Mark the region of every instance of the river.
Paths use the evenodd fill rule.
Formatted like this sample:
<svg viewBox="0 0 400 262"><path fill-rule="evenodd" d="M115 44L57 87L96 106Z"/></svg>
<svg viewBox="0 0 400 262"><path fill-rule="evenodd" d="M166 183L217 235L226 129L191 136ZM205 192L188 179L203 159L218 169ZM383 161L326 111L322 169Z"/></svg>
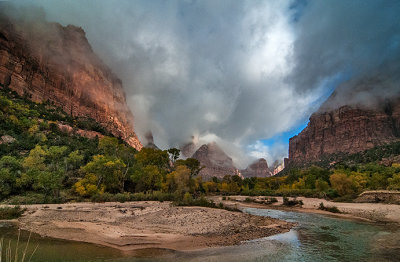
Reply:
<svg viewBox="0 0 400 262"><path fill-rule="evenodd" d="M158 249L147 249L134 252L124 252L106 247L78 242L59 240L32 235L28 250L28 255L38 245L37 249L33 256L31 261L97 261L118 261L122 262L131 261L230 261L341 261L400 261L400 231L398 227L393 225L383 225L336 218L325 215L252 208L245 208L244 212L261 216L268 216L298 223L290 232L269 237L245 242L238 246L213 248L189 252L180 252ZM14 247L18 234L18 230L10 224L3 222L0 226L0 235L4 238L4 242L7 246L9 239ZM19 244L24 249L29 233L22 231Z"/></svg>

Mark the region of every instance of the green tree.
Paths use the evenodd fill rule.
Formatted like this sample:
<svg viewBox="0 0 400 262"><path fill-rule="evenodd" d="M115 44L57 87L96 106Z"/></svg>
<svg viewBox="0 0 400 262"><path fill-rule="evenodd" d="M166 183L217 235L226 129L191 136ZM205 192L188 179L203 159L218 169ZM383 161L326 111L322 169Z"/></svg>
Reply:
<svg viewBox="0 0 400 262"><path fill-rule="evenodd" d="M79 168L83 162L84 158L84 155L78 150L74 150L76 151L71 152L68 156L66 160L67 164L67 170L74 170Z"/></svg>
<svg viewBox="0 0 400 262"><path fill-rule="evenodd" d="M113 193L123 192L124 188L123 188L126 172L126 166L124 162L120 159L102 155L95 155L92 160L80 169L86 174L94 174L98 180L96 187L101 189L101 185L104 185L106 191Z"/></svg>
<svg viewBox="0 0 400 262"><path fill-rule="evenodd" d="M202 169L203 167L200 166L200 162L196 159L192 158L188 158L185 160L181 160L181 159L176 161L175 166L183 165L190 169L190 176L193 177L197 176Z"/></svg>
<svg viewBox="0 0 400 262"><path fill-rule="evenodd" d="M28 156L24 159L23 163L23 167L26 169L41 170L41 171L45 170L46 166L44 162L45 160L45 156L47 155L46 148L42 148L40 145L36 145L34 149L31 150Z"/></svg>
<svg viewBox="0 0 400 262"><path fill-rule="evenodd" d="M16 179L20 177L22 168L21 162L17 159L15 157L9 156L3 156L0 160L0 197L3 198L13 193L17 193L17 186Z"/></svg>
<svg viewBox="0 0 400 262"><path fill-rule="evenodd" d="M166 151L168 152L170 159L170 161L174 164L177 159L178 159L180 154L180 150L176 148L171 148Z"/></svg>
<svg viewBox="0 0 400 262"><path fill-rule="evenodd" d="M104 137L102 137L99 141L98 147L101 153L105 155L110 156L117 157L119 152L119 146L118 139L114 137L110 137L106 136Z"/></svg>
<svg viewBox="0 0 400 262"><path fill-rule="evenodd" d="M328 190L329 188L329 183L322 179L317 179L315 183L315 187L317 191L322 192L324 192Z"/></svg>
<svg viewBox="0 0 400 262"><path fill-rule="evenodd" d="M131 177L131 179L136 185L136 191L139 192L147 191L160 190L162 186L163 178L163 176L158 167L153 165L148 165L144 167L139 169L136 169Z"/></svg>
<svg viewBox="0 0 400 262"><path fill-rule="evenodd" d="M341 173L334 173L334 174L330 176L330 181L332 188L336 190L340 196L350 195L354 194L353 180L345 174Z"/></svg>
<svg viewBox="0 0 400 262"><path fill-rule="evenodd" d="M393 190L400 190L400 173L396 173L398 174L394 174L393 177L388 179L388 183L389 183L388 189Z"/></svg>
<svg viewBox="0 0 400 262"><path fill-rule="evenodd" d="M81 196L85 197L90 196L88 197L98 194L102 194L104 191L104 187L102 184L99 189L98 184L98 179L96 175L88 173L83 179L82 179L74 184L73 189L73 190Z"/></svg>
<svg viewBox="0 0 400 262"><path fill-rule="evenodd" d="M159 172L166 171L169 169L169 156L167 152L168 151L163 151L155 149L149 148L142 148L142 150L135 155L135 158L138 164L143 167L148 166L156 166L159 170Z"/></svg>

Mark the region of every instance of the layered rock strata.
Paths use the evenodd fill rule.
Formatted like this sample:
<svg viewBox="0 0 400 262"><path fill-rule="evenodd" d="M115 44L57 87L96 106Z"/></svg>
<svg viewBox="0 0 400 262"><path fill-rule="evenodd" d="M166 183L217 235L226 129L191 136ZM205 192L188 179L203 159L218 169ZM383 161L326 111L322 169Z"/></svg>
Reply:
<svg viewBox="0 0 400 262"><path fill-rule="evenodd" d="M323 105L320 110L312 115L306 128L298 135L289 139L289 165L296 165L320 160L325 156L342 153L351 154L363 151L381 145L394 142L400 139L400 98L392 98L379 101L374 101L373 106L359 105L347 105L331 110L325 110L329 107ZM330 98L325 104L330 103L333 98Z"/></svg>
<svg viewBox="0 0 400 262"><path fill-rule="evenodd" d="M21 95L29 95L34 102L49 101L62 108L66 112L74 116L80 116L93 118L115 136L120 137L139 151L143 147L134 132L133 123L133 116L127 105L122 83L100 59L93 51L82 28L70 25L65 27L55 23L49 23L40 19L34 21L7 17L6 13L8 7L0 11L0 84L15 91Z"/></svg>

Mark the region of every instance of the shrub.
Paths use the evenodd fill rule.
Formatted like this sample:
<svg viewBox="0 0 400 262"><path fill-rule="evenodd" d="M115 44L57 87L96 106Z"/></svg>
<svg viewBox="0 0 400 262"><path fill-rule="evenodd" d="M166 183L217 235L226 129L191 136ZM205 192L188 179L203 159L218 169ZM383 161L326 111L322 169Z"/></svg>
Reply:
<svg viewBox="0 0 400 262"><path fill-rule="evenodd" d="M49 203L48 198L43 194L41 193L27 192L23 195L20 195L12 196L2 202L5 204L14 205L23 205L42 204Z"/></svg>
<svg viewBox="0 0 400 262"><path fill-rule="evenodd" d="M326 208L322 202L321 202L318 209L321 210L322 210L334 213L341 213L339 209L335 206L326 206Z"/></svg>
<svg viewBox="0 0 400 262"><path fill-rule="evenodd" d="M96 202L100 203L105 202L111 202L113 199L113 195L109 193L100 193L102 194L97 194L93 195L90 199L92 202Z"/></svg>
<svg viewBox="0 0 400 262"><path fill-rule="evenodd" d="M24 213L26 209L21 209L21 207L19 206L15 206L13 207L6 207L0 208L0 218L1 220L8 219L12 219L19 218Z"/></svg>
<svg viewBox="0 0 400 262"><path fill-rule="evenodd" d="M275 197L271 197L271 198L266 199L265 203L268 204L270 204L278 202L278 201Z"/></svg>
<svg viewBox="0 0 400 262"><path fill-rule="evenodd" d="M302 200L298 200L295 198L291 199L291 200L287 197L283 197L283 205L288 206L295 206L297 205L302 206L303 204Z"/></svg>
<svg viewBox="0 0 400 262"><path fill-rule="evenodd" d="M224 209L229 211L238 212L242 212L242 211L235 207L232 207L224 206L222 202L221 202L217 205L211 200L206 199L204 196L199 197L201 198L193 199L192 197L191 201L185 201L185 199L173 202L173 205L178 206L198 206L211 208L215 208Z"/></svg>
<svg viewBox="0 0 400 262"><path fill-rule="evenodd" d="M183 202L187 204L189 204L193 202L193 198L191 194L188 192L186 192L183 197Z"/></svg>
<svg viewBox="0 0 400 262"><path fill-rule="evenodd" d="M248 197L243 201L248 203L250 202L254 202L253 201L250 197Z"/></svg>
<svg viewBox="0 0 400 262"><path fill-rule="evenodd" d="M358 196L356 195L347 195L339 197L333 199L334 202L353 202L353 200Z"/></svg>

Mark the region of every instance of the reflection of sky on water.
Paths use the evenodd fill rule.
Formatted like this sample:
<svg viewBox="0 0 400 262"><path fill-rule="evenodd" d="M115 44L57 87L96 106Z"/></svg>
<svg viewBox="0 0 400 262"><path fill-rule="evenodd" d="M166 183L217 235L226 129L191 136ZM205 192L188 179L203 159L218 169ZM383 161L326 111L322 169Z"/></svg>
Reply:
<svg viewBox="0 0 400 262"><path fill-rule="evenodd" d="M31 241L40 245L32 261L72 261L116 261L120 262L143 261L170 261L179 262L214 261L218 262L233 261L243 262L274 261L369 261L396 261L400 256L400 234L397 227L392 229L368 223L363 223L324 216L324 215L249 208L245 212L261 216L268 216L298 223L298 225L288 232L254 240L246 241L236 246L212 248L187 252L181 252L162 249L145 249L140 251L123 253L113 249L79 242L57 240L33 235ZM7 239L17 237L17 231L15 227L11 227L4 223L0 223L0 234ZM25 243L28 236L26 232L21 235L21 244Z"/></svg>
<svg viewBox="0 0 400 262"><path fill-rule="evenodd" d="M294 247L299 247L301 243L300 242L298 237L298 233L296 230L292 229L289 232L280 234L274 235L264 238L266 240L273 240L289 244Z"/></svg>

